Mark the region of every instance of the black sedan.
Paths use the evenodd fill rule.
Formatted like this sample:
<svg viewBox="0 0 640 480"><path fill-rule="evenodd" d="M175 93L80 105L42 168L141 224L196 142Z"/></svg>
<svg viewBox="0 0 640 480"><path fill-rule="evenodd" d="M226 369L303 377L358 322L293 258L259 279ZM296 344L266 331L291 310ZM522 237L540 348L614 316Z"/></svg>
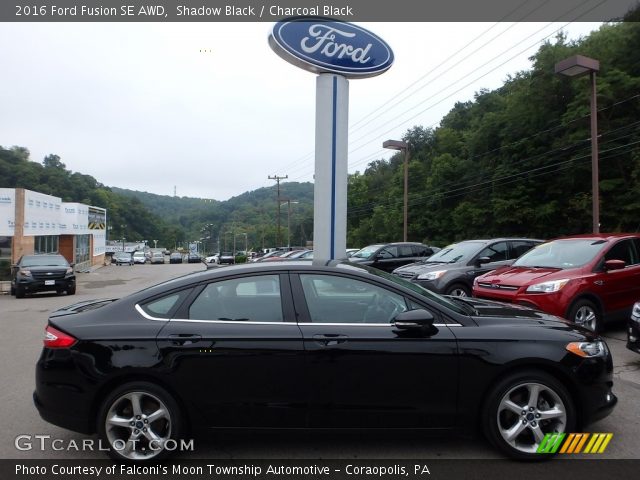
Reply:
<svg viewBox="0 0 640 480"><path fill-rule="evenodd" d="M509 456L522 459L540 459L536 451L546 433L579 431L590 423L611 413L618 400L612 391L612 358L604 341L598 335L547 314L522 307L468 298L443 297L382 271L345 262L322 262L315 260L251 264L190 274L114 301L84 302L53 313L49 318L43 350L36 368L35 404L45 421L82 433L96 433L115 459L146 460L167 453L163 446L189 435L194 428L410 428L459 431L480 428L497 448Z"/></svg>

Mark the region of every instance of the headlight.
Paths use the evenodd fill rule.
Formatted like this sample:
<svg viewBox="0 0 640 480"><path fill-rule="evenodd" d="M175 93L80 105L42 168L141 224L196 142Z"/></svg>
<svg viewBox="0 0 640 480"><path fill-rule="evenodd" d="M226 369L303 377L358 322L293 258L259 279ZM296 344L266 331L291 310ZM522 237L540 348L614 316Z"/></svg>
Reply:
<svg viewBox="0 0 640 480"><path fill-rule="evenodd" d="M434 271L426 273L419 274L417 277L418 280L434 280L440 278L443 274L447 272L447 270L440 270L438 271Z"/></svg>
<svg viewBox="0 0 640 480"><path fill-rule="evenodd" d="M22 269L18 272L22 275L25 276L31 276L31 271Z"/></svg>
<svg viewBox="0 0 640 480"><path fill-rule="evenodd" d="M607 355L608 350L606 344L602 341L596 341L594 342L572 342L566 345L566 350L581 357L586 358L603 357Z"/></svg>
<svg viewBox="0 0 640 480"><path fill-rule="evenodd" d="M550 281L532 285L527 288L525 292L534 293L551 293L556 292L562 289L569 281L569 279L563 279L561 280Z"/></svg>
<svg viewBox="0 0 640 480"><path fill-rule="evenodd" d="M73 273L73 269L72 267L68 267L66 271L66 274L71 274Z"/></svg>

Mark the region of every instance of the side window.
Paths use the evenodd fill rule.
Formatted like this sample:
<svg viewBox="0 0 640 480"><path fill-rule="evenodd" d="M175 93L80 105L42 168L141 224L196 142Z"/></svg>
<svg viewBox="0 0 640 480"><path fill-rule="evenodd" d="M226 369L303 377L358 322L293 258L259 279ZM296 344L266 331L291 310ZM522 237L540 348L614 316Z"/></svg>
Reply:
<svg viewBox="0 0 640 480"><path fill-rule="evenodd" d="M399 257L404 258L414 257L414 251L411 245L402 245L398 247L399 255Z"/></svg>
<svg viewBox="0 0 640 480"><path fill-rule="evenodd" d="M475 258L485 257L489 257L491 263L492 262L503 261L507 259L507 242L498 242L483 249Z"/></svg>
<svg viewBox="0 0 640 480"><path fill-rule="evenodd" d="M388 259L397 258L398 256L398 248L395 246L389 246L391 247L386 247L379 252L379 255L381 255L383 259Z"/></svg>
<svg viewBox="0 0 640 480"><path fill-rule="evenodd" d="M304 274L300 276L306 301L312 322L323 323L391 323L398 313L408 310L408 306L403 296L366 282L343 277L328 275Z"/></svg>
<svg viewBox="0 0 640 480"><path fill-rule="evenodd" d="M206 286L190 306L189 311L189 319L207 320L249 321L254 322L280 322L284 320L281 301L279 275L263 275L227 280L211 283Z"/></svg>
<svg viewBox="0 0 640 480"><path fill-rule="evenodd" d="M425 257L433 255L433 251L429 248L420 246L413 246L414 254L414 256L419 257Z"/></svg>
<svg viewBox="0 0 640 480"><path fill-rule="evenodd" d="M610 260L623 260L626 265L633 265L637 263L633 249L633 246L631 240L622 240L615 244L605 255L605 261Z"/></svg>
<svg viewBox="0 0 640 480"><path fill-rule="evenodd" d="M180 291L148 302L140 306L144 312L153 317L160 318L169 319L182 302L191 291L191 289Z"/></svg>
<svg viewBox="0 0 640 480"><path fill-rule="evenodd" d="M512 241L511 244L511 259L515 259L519 257L531 249L535 245L531 242L519 241Z"/></svg>

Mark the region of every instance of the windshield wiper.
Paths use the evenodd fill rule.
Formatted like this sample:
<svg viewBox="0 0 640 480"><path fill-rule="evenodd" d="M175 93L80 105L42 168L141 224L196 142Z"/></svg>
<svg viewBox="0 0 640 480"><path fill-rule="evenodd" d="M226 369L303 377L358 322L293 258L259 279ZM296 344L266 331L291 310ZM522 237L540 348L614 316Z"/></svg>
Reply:
<svg viewBox="0 0 640 480"><path fill-rule="evenodd" d="M478 312L476 308L472 306L464 300L456 296L450 296L449 299L453 301L459 305L463 306L466 311L472 315L478 315Z"/></svg>

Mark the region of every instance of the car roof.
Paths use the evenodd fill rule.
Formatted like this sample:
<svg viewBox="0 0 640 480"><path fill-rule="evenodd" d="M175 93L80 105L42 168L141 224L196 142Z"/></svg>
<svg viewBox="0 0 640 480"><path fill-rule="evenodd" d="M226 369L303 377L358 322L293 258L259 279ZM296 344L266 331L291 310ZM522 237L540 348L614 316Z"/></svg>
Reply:
<svg viewBox="0 0 640 480"><path fill-rule="evenodd" d="M224 278L254 272L258 274L272 273L277 274L292 270L302 271L349 272L355 273L361 276L371 278L376 275L370 272L368 267L359 265L345 260L298 260L294 259L286 262L260 262L234 265L223 268L209 269L190 273L183 276L177 277L143 290L132 294L130 298L137 300L164 293L171 289L170 287L178 289L186 286L219 278Z"/></svg>
<svg viewBox="0 0 640 480"><path fill-rule="evenodd" d="M595 234L592 233L588 234L582 234L559 237L552 240L552 241L559 240L586 239L602 240L609 241L626 238L640 238L640 233L601 233Z"/></svg>

